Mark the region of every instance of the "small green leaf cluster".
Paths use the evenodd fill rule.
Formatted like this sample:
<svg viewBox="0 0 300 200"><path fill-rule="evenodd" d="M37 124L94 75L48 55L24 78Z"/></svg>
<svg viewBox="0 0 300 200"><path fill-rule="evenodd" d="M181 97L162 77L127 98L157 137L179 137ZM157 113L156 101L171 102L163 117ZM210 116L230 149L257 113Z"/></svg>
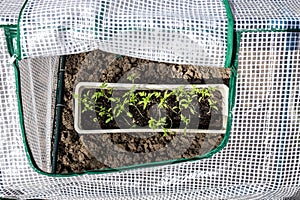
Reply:
<svg viewBox="0 0 300 200"><path fill-rule="evenodd" d="M121 96L123 97L112 97L113 89L108 87L106 83L102 83L100 89L91 94L88 92L80 98L76 96L80 101L83 106L82 112L89 110L95 111L97 109L99 117L105 118L105 123L109 123L115 119L113 118L122 117L132 128L136 128L136 124L134 124L134 114L130 112L129 107L133 107L141 114L140 106L141 104L143 110L149 109L149 106L156 104L158 108L157 110L158 114L156 118L151 116L149 117L148 124L149 128L154 129L162 129L165 135L174 133L168 129L168 121L172 123L172 119L168 116L163 116L162 109L168 109L179 115L181 120L184 124L184 130L185 134L190 122L190 117L196 113L195 100L199 102L207 100L210 110L218 110L215 99L213 101L213 93L216 89L211 87L203 88L197 88L194 84L192 89L187 89L182 86L172 90L156 91L136 91L136 86L134 83L134 75L127 78L132 82L132 87ZM114 107L108 107L97 104L98 99L103 98L108 102L113 103ZM175 96L177 102L176 106L171 107L169 102L171 96ZM94 122L99 121L95 117Z"/></svg>

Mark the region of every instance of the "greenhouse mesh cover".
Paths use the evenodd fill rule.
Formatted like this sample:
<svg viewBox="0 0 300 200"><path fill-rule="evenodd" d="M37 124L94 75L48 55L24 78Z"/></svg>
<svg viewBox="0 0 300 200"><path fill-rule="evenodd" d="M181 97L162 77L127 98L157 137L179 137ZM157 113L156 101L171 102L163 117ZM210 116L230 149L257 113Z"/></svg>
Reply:
<svg viewBox="0 0 300 200"><path fill-rule="evenodd" d="M299 198L300 184L300 136L299 132L300 114L299 86L300 80L300 6L297 0L259 0L253 1L241 0L229 1L234 20L235 33L239 40L237 81L235 106L232 113L233 119L229 141L225 148L210 158L198 161L104 174L75 174L71 176L57 176L41 173L33 167L24 144L20 119L17 91L17 73L12 66L11 56L8 51L5 28L19 23L20 43L18 58L23 60L19 61L20 71L24 75L20 80L26 92L22 91L23 108L25 112L24 122L31 125L26 128L28 141L37 166L46 172L50 171L51 135L51 113L54 99L50 97L55 91L56 79L48 80L56 73L60 55L80 53L99 49L113 53L164 62L225 67L232 47L236 44L230 43L230 20L227 1L216 0L172 1L155 0L143 1L126 0L102 1L27 1L22 10L23 1L1 1L0 15L0 197L25 199L182 199L270 199Z"/></svg>

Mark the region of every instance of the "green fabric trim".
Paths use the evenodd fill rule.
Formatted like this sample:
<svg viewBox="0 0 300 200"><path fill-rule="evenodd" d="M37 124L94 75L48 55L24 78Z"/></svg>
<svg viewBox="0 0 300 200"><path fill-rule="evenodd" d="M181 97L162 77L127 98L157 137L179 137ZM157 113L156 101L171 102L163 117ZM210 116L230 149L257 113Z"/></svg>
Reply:
<svg viewBox="0 0 300 200"><path fill-rule="evenodd" d="M23 113L22 107L21 90L20 79L20 75L17 62L13 64L15 74L16 86L16 91L18 107L20 124L22 134L23 142L27 159L30 167L36 172L43 175L50 175L52 174L43 171L38 167L34 159L30 148L28 143L25 131Z"/></svg>
<svg viewBox="0 0 300 200"><path fill-rule="evenodd" d="M236 98L236 84L238 76L238 70L239 54L240 42L241 38L241 34L240 33L236 33L234 36L235 45L233 45L237 48L235 48L233 54L234 52L235 57L231 65L232 67L232 72L235 74L232 74L232 78L236 79L230 83L230 88L231 88L233 92L228 95L230 95L229 98L230 101L235 102ZM235 103L233 103L229 105L233 106L228 109L233 110L235 105ZM231 114L233 114L232 112ZM233 119L233 116L232 117Z"/></svg>
<svg viewBox="0 0 300 200"><path fill-rule="evenodd" d="M16 82L16 94L17 96L19 116L22 134L26 155L30 166L32 167L34 171L40 174L49 176L54 177L67 177L80 175L85 174L102 174L112 172L119 172L125 170L147 167L157 166L184 162L191 161L196 161L205 158L210 158L216 153L220 152L227 144L229 139L232 122L232 111L234 106L236 89L236 76L237 74L235 66L231 68L231 72L229 94L229 100L228 118L227 123L226 132L223 139L221 143L218 147L207 153L203 155L198 156L191 158L183 158L179 159L156 162L126 166L115 169L110 168L108 169L102 169L90 171L86 171L77 173L59 174L54 174L45 172L40 169L35 162L28 143L25 130L24 123L22 107L21 92L20 80L18 66L17 60L13 65L14 67ZM225 67L231 67L233 49L234 23L228 0L224 0L225 5L228 18L228 28L226 60ZM20 35L20 24L21 16L27 2L27 0L23 5L19 16L17 30L17 49L12 51L13 47L9 46L10 51L11 55L16 54L19 60L22 58L21 52ZM7 40L10 40L9 36Z"/></svg>
<svg viewBox="0 0 300 200"><path fill-rule="evenodd" d="M252 30L247 30L234 32L234 20L228 0L223 0L226 10L228 20L227 39L227 50L226 54L225 67L231 67L231 72L229 92L229 110L226 131L225 135L220 145L216 148L206 154L187 159L185 158L180 159L157 162L141 164L126 166L115 169L102 169L77 173L61 174L54 174L45 172L40 169L36 164L32 155L27 139L25 131L22 107L21 92L19 72L18 68L18 64L17 60L14 64L14 67L16 83L16 92L18 104L18 108L20 123L25 150L26 154L29 164L33 169L37 173L53 177L67 177L80 175L85 174L102 174L112 172L119 172L125 170L134 169L144 167L149 167L156 166L179 163L183 162L200 160L200 159L212 157L214 154L219 152L227 145L230 135L230 131L232 126L233 116L232 112L234 108L236 96L236 86L238 63L238 57L240 41L242 32L284 32L288 31L299 32L300 30ZM15 53L18 57L18 59L22 59L21 47L20 40L20 24L22 13L27 3L27 0L23 5L19 15L18 22L18 26L14 25L10 25L6 26L1 25L0 27L4 27L7 39L7 43L9 51L12 57ZM12 29L14 29L17 28L16 34L17 40L17 47L15 50L12 40L14 37Z"/></svg>
<svg viewBox="0 0 300 200"><path fill-rule="evenodd" d="M233 48L233 44L234 26L234 20L232 12L228 0L223 0L223 2L225 6L226 11L228 20L227 35L227 48L226 55L225 66L223 67L227 68L231 67L232 57Z"/></svg>
<svg viewBox="0 0 300 200"><path fill-rule="evenodd" d="M23 142L25 150L25 153L30 166L36 171L37 171L37 166L33 159L31 159L32 156L28 146L27 140L24 133L24 124L22 108L21 95L19 79L18 65L18 61L16 60L13 64L16 84L16 92L18 107L19 118L22 135ZM13 43L13 39L15 39L16 33L16 32L12 35L14 36L10 35L14 32L12 30L16 31L16 29L15 25L14 27L4 27L6 39L9 54L11 56L15 55L15 51Z"/></svg>
<svg viewBox="0 0 300 200"><path fill-rule="evenodd" d="M86 171L77 173L59 174L54 174L45 172L40 169L37 165L34 159L29 146L26 135L24 123L22 106L21 91L19 72L18 65L17 61L13 64L15 73L16 85L16 92L18 104L18 108L20 123L25 151L29 164L35 172L40 174L49 176L54 177L66 177L79 175L86 174L100 174L112 172L119 172L125 170L147 167L157 166L184 162L191 161L196 161L205 158L210 158L214 154L222 150L226 145L228 141L230 135L230 131L232 122L232 110L234 102L233 98L235 95L235 89L236 75L235 68L231 69L230 87L229 92L229 109L227 126L225 135L221 143L218 147L207 153L203 155L198 156L191 158L186 158L149 163L126 166L115 169L110 168L108 169L102 169L90 171ZM11 39L16 37L11 37L12 32L10 28L7 28L6 35L8 43L8 48L11 56L15 54L15 51ZM14 30L14 35L16 26L13 26Z"/></svg>
<svg viewBox="0 0 300 200"><path fill-rule="evenodd" d="M17 59L21 60L22 58L22 52L20 38L20 23L22 14L26 5L28 1L29 0L26 0L23 4L23 5L20 11L18 18L17 36L17 49L16 56L17 54Z"/></svg>
<svg viewBox="0 0 300 200"><path fill-rule="evenodd" d="M0 24L0 28L4 28L13 27L17 27L17 24L15 25L10 24L12 25L10 25Z"/></svg>
<svg viewBox="0 0 300 200"><path fill-rule="evenodd" d="M185 158L173 160L164 161L156 162L126 166L114 169L112 168L95 170L91 171L85 171L77 173L59 174L54 174L42 171L35 162L28 143L25 130L24 123L22 107L21 94L20 80L18 66L15 62L14 66L16 82L16 92L18 99L18 108L21 128L23 140L24 145L26 154L29 164L33 169L36 172L40 174L49 176L54 177L67 177L80 175L87 174L102 174L112 172L120 172L124 170L128 170L132 169L157 166L172 164L190 161L196 161L205 158L210 158L213 154L217 153L223 149L227 144L229 139L232 121L232 111L234 100L231 98L235 96L235 87L236 77L231 77L230 80L229 100L229 109L227 125L226 132L224 137L221 143L218 147L207 153L203 155L190 158ZM234 68L232 68L231 75L236 75Z"/></svg>
<svg viewBox="0 0 300 200"><path fill-rule="evenodd" d="M11 57L12 56L15 54L16 49L16 45L14 45L14 41L16 41L16 36L17 38L16 34L17 26L15 25L11 25L9 26L5 26L3 27L6 39L8 50L8 51Z"/></svg>

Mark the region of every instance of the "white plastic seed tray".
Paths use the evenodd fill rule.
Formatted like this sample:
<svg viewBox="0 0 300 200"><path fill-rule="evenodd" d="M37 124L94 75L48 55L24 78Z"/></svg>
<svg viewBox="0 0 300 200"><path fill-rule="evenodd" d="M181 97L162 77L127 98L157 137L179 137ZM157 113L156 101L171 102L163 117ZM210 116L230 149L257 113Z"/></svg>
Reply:
<svg viewBox="0 0 300 200"><path fill-rule="evenodd" d="M207 129L186 129L186 133L213 133L224 134L226 131L227 122L228 114L228 96L229 90L227 86L223 84L195 84L191 85L169 84L164 85L152 84L134 84L136 90L171 90L182 86L185 89L192 89L194 85L198 88L205 88L209 87L214 88L219 91L222 95L222 128L217 130ZM80 134L90 134L113 133L118 133L139 132L143 133L148 132L163 132L163 130L157 129L146 128L114 129L102 129L100 128L96 130L94 129L90 130L82 128L81 124L84 119L82 117L82 112L80 103L78 98L75 98L75 103L74 122L75 130ZM76 94L80 97L83 90L88 89L100 89L100 86L104 83L100 82L79 82L76 86L75 90L75 94ZM129 90L132 88L132 84L114 83L106 83L108 87L114 90ZM168 129L169 131L176 132L184 132L184 129L178 129Z"/></svg>

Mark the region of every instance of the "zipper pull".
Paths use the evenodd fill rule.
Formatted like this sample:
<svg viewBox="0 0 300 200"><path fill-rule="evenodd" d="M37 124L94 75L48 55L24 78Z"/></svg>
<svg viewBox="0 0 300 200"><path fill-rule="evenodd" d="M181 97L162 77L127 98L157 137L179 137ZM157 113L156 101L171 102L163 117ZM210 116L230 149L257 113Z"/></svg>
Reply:
<svg viewBox="0 0 300 200"><path fill-rule="evenodd" d="M17 55L15 54L9 59L9 63L12 64L14 63L17 58Z"/></svg>

